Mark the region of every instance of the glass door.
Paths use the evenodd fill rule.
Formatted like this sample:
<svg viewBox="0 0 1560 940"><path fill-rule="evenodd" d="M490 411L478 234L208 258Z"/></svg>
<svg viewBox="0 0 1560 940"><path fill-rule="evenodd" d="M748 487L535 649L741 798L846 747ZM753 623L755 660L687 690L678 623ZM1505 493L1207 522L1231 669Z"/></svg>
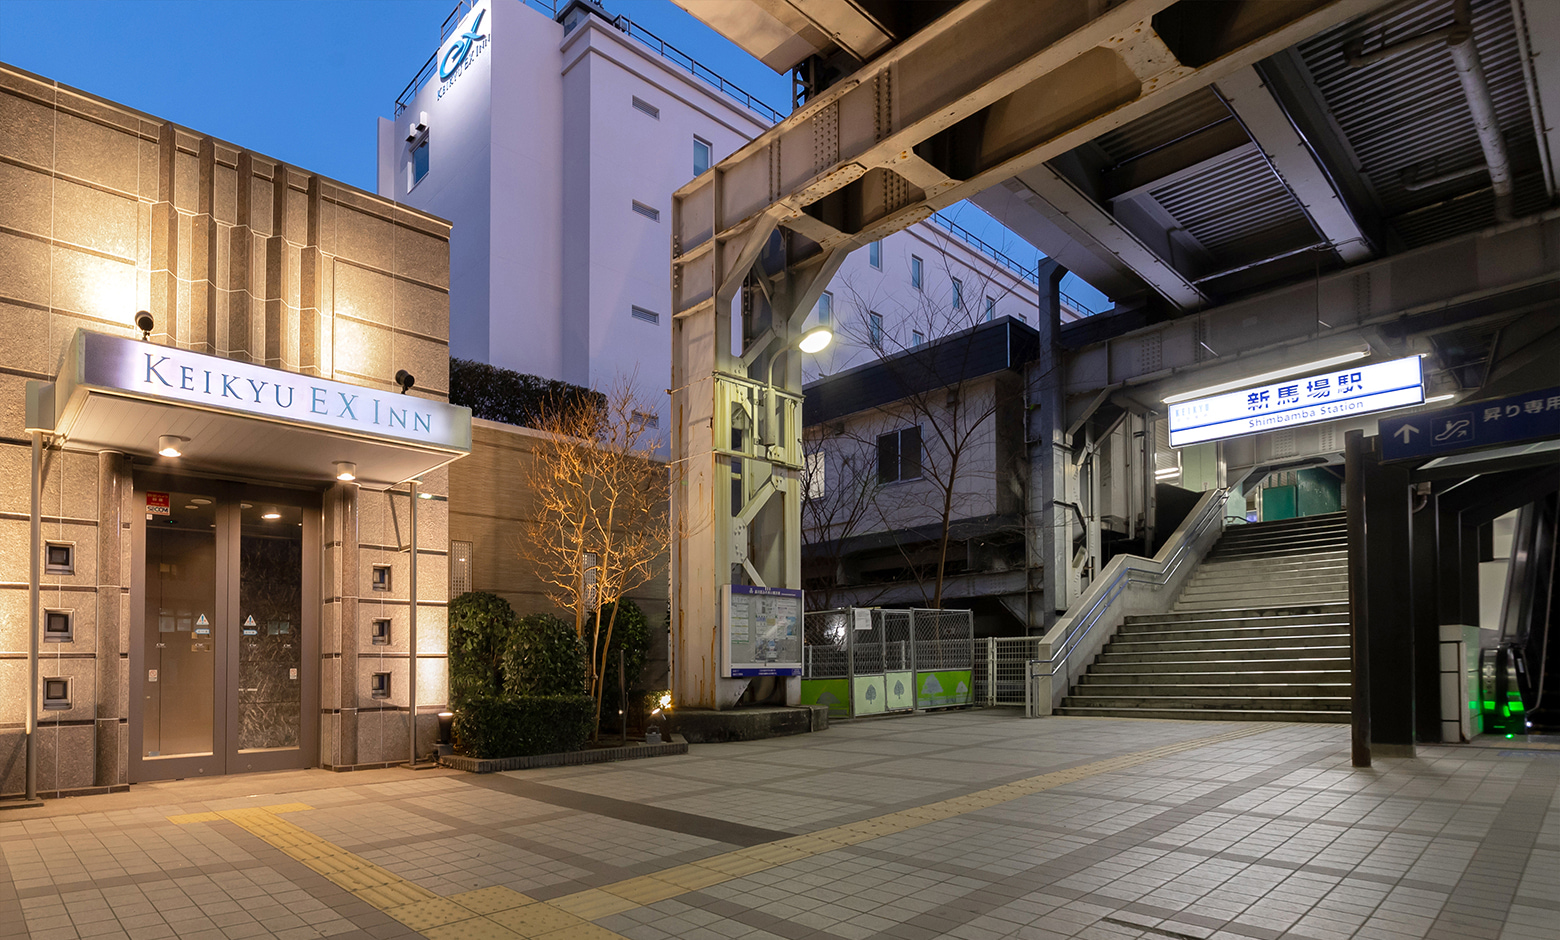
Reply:
<svg viewBox="0 0 1560 940"><path fill-rule="evenodd" d="M132 590L130 779L164 779L310 766L317 762L318 723L309 717L318 710L318 612L319 501L317 494L225 482L138 475L133 529L137 578Z"/></svg>

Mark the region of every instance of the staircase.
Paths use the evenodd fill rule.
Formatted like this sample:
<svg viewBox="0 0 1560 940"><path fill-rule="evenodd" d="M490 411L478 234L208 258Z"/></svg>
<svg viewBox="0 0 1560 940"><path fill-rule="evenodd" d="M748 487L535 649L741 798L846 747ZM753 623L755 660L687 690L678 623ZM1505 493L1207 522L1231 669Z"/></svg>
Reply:
<svg viewBox="0 0 1560 940"><path fill-rule="evenodd" d="M1343 512L1295 519L1235 526L1227 529L1192 577L1169 614L1129 616L1056 713L1075 716L1318 722L1348 722L1350 715L1350 632L1347 596L1347 540Z"/></svg>

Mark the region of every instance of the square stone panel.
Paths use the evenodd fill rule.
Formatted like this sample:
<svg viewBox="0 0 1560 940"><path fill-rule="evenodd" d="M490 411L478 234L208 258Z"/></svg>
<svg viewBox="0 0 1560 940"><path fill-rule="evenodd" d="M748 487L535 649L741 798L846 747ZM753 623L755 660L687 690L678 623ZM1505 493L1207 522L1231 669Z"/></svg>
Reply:
<svg viewBox="0 0 1560 940"><path fill-rule="evenodd" d="M46 172L0 163L0 225L44 238L49 237L51 224L50 211L53 182Z"/></svg>
<svg viewBox="0 0 1560 940"><path fill-rule="evenodd" d="M137 155L138 138L123 130L107 127L59 110L55 116L57 137L55 167L61 173L132 195L137 194L139 170Z"/></svg>
<svg viewBox="0 0 1560 940"><path fill-rule="evenodd" d="M54 146L55 116L51 108L6 92L0 92L0 126L6 127L6 133L0 136L0 154L46 170L53 164Z"/></svg>

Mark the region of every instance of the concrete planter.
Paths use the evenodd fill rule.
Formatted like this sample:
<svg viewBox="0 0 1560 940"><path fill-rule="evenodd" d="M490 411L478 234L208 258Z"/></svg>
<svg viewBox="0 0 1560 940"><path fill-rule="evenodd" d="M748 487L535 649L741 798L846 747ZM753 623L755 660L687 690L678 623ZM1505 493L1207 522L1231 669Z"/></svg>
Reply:
<svg viewBox="0 0 1560 940"><path fill-rule="evenodd" d="M631 743L625 746L506 758L480 759L457 755L440 756L439 763L443 766L474 773L489 773L545 767L579 765L684 754L688 752L688 743L681 735L673 734L670 741L659 744L643 744Z"/></svg>

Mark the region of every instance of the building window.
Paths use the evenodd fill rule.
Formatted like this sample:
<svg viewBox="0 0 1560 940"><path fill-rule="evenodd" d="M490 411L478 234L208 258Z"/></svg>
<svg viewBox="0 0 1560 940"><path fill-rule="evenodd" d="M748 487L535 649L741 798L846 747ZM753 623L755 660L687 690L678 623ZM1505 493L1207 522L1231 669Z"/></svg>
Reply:
<svg viewBox="0 0 1560 940"><path fill-rule="evenodd" d="M391 675L387 672L376 672L371 674L370 681L370 698L387 699L391 696Z"/></svg>
<svg viewBox="0 0 1560 940"><path fill-rule="evenodd" d="M44 613L44 642L73 642L73 611L64 609L46 609Z"/></svg>
<svg viewBox="0 0 1560 940"><path fill-rule="evenodd" d="M74 542L45 542L44 556L45 564L45 573L53 575L69 575L74 574Z"/></svg>
<svg viewBox="0 0 1560 940"><path fill-rule="evenodd" d="M71 706L70 681L69 677L46 677L42 679L43 705L43 710L69 710Z"/></svg>
<svg viewBox="0 0 1560 940"><path fill-rule="evenodd" d="M634 410L632 413L632 418L636 424L646 428L659 429L659 414Z"/></svg>
<svg viewBox="0 0 1560 940"><path fill-rule="evenodd" d="M451 540L450 545L450 595L452 599L472 590L472 571L474 559L474 545L471 541L459 540Z"/></svg>
<svg viewBox="0 0 1560 940"><path fill-rule="evenodd" d="M804 454L804 485L805 497L811 499L821 498L826 494L825 457L824 453L819 451Z"/></svg>
<svg viewBox="0 0 1560 940"><path fill-rule="evenodd" d="M659 320L659 314L653 311L635 305L631 307L631 316L636 319L652 324L658 324Z"/></svg>
<svg viewBox="0 0 1560 940"><path fill-rule="evenodd" d="M985 299L985 310L984 317L987 322L994 320L995 314L995 306L996 300L988 295Z"/></svg>
<svg viewBox="0 0 1560 940"><path fill-rule="evenodd" d="M924 344L925 340L925 334L919 330L914 330L912 333L912 347L918 347Z"/></svg>
<svg viewBox="0 0 1560 940"><path fill-rule="evenodd" d="M387 592L391 590L391 565L373 565L371 571L371 590Z"/></svg>
<svg viewBox="0 0 1560 940"><path fill-rule="evenodd" d="M425 134L412 148L412 185L414 186L426 176L429 170L429 143L428 138Z"/></svg>
<svg viewBox="0 0 1560 940"><path fill-rule="evenodd" d="M389 645L390 637L391 621L385 618L371 620L371 645Z"/></svg>
<svg viewBox="0 0 1560 940"><path fill-rule="evenodd" d="M924 272L924 264L920 257L911 255L911 280L913 288L919 290L923 290Z"/></svg>
<svg viewBox="0 0 1560 940"><path fill-rule="evenodd" d="M658 107L651 104L636 96L632 97L632 104L634 108L651 117L658 120L660 112Z"/></svg>
<svg viewBox="0 0 1560 940"><path fill-rule="evenodd" d="M884 484L921 478L921 429L917 425L879 436L877 444L878 454L878 482Z"/></svg>
<svg viewBox="0 0 1560 940"><path fill-rule="evenodd" d="M951 278L952 290L952 305L954 310L960 310L964 309L963 293L963 286L962 281L958 278Z"/></svg>
<svg viewBox="0 0 1560 940"><path fill-rule="evenodd" d="M869 334L868 339L870 347L881 350L883 338L883 323L882 316L875 312L869 312L868 317Z"/></svg>
<svg viewBox="0 0 1560 940"><path fill-rule="evenodd" d="M704 173L710 168L712 161L712 144L695 136L693 149L694 153L694 176L696 177Z"/></svg>
<svg viewBox="0 0 1560 940"><path fill-rule="evenodd" d="M869 243L868 247L869 251L868 257L869 263L872 267L881 270L882 266L881 251L881 240L877 240Z"/></svg>
<svg viewBox="0 0 1560 940"><path fill-rule="evenodd" d="M633 200L632 205L633 211L652 221L659 221L659 210L644 204Z"/></svg>
<svg viewBox="0 0 1560 940"><path fill-rule="evenodd" d="M820 296L817 305L817 323L821 326L829 326L832 322L832 293L825 291Z"/></svg>
<svg viewBox="0 0 1560 940"><path fill-rule="evenodd" d="M593 607L596 602L596 594L599 572L599 557L597 553L591 552L586 552L581 554L582 580L582 593L587 607Z"/></svg>

